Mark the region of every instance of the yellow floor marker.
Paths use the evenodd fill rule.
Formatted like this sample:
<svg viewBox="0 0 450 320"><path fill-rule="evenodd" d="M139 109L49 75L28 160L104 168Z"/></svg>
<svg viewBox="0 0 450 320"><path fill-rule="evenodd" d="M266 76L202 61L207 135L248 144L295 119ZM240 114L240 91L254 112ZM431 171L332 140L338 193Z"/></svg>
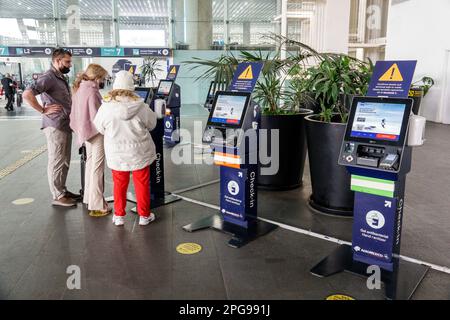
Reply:
<svg viewBox="0 0 450 320"><path fill-rule="evenodd" d="M181 243L183 244L178 245L176 249L178 253L186 255L190 255L198 253L202 250L202 246L198 244L194 243Z"/></svg>
<svg viewBox="0 0 450 320"><path fill-rule="evenodd" d="M395 63L394 63L379 80L381 81L390 82L401 82L404 80L402 75L397 64Z"/></svg>
<svg viewBox="0 0 450 320"><path fill-rule="evenodd" d="M20 198L22 199L17 199L12 202L12 204L17 205L24 205L29 204L35 201L34 200L33 198Z"/></svg>
<svg viewBox="0 0 450 320"><path fill-rule="evenodd" d="M339 300L343 301L348 300L357 300L353 298L353 297L345 295L339 294L334 294L336 295L331 295L326 298L326 300L331 300L329 301L335 300Z"/></svg>

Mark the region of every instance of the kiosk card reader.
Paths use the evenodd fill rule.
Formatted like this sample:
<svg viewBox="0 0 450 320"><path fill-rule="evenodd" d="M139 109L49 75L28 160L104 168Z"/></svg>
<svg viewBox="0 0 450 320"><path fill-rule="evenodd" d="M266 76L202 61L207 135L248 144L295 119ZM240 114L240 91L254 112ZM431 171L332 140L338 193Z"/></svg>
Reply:
<svg viewBox="0 0 450 320"><path fill-rule="evenodd" d="M217 91L215 96L203 137L203 140L209 142L214 155L214 164L220 166L220 213L182 227L185 231L192 232L207 228L212 228L234 236L228 243L231 247L238 248L259 237L275 229L275 225L264 222L257 219L257 186L259 131L259 127L261 116L261 108L252 101L250 92Z"/></svg>
<svg viewBox="0 0 450 320"><path fill-rule="evenodd" d="M409 121L413 103L412 99L400 98L354 97L338 163L345 166L351 175L351 187L355 194L354 217L352 236L352 246L342 245L312 269L311 274L324 277L345 271L369 277L368 266L378 266L381 271L381 280L385 285L387 299L410 299L429 268L399 260L400 250L406 176L411 171L412 148L407 144Z"/></svg>

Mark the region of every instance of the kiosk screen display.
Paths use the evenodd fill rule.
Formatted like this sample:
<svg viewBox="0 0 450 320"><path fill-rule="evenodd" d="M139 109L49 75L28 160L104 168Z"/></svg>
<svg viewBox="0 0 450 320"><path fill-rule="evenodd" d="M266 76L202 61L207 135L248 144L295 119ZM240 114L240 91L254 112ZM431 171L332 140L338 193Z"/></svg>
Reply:
<svg viewBox="0 0 450 320"><path fill-rule="evenodd" d="M244 110L248 99L248 95L231 95L224 93L217 95L215 106L210 120L211 123L215 124L236 125L240 125Z"/></svg>
<svg viewBox="0 0 450 320"><path fill-rule="evenodd" d="M387 141L398 142L401 136L406 104L382 102L366 102L360 101L357 105L351 129L351 137L356 138L369 139Z"/></svg>
<svg viewBox="0 0 450 320"><path fill-rule="evenodd" d="M160 95L168 96L170 93L173 83L174 82L170 81L161 80L159 84L159 85L158 89L157 94Z"/></svg>
<svg viewBox="0 0 450 320"><path fill-rule="evenodd" d="M144 100L144 102L146 102L148 98L150 91L149 89L145 89L145 90L137 88L136 87L135 94L136 94Z"/></svg>

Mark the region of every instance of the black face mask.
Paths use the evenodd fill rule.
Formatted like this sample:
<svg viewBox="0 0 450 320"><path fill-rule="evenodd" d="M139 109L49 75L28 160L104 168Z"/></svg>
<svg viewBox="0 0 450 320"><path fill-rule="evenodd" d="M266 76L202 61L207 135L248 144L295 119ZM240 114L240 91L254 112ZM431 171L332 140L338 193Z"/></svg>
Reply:
<svg viewBox="0 0 450 320"><path fill-rule="evenodd" d="M105 85L105 83L104 82L100 82L99 84L99 88L102 89L104 89Z"/></svg>
<svg viewBox="0 0 450 320"><path fill-rule="evenodd" d="M63 74L66 74L70 72L70 68L63 66L63 67L58 70Z"/></svg>

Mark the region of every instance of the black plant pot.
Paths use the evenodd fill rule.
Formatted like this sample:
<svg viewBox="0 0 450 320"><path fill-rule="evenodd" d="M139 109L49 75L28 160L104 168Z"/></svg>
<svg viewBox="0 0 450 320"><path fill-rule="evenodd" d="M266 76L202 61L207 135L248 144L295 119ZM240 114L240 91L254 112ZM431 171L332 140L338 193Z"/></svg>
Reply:
<svg viewBox="0 0 450 320"><path fill-rule="evenodd" d="M312 192L309 203L314 209L327 214L342 216L353 216L354 192L352 192L350 184L351 178L345 167L338 165L338 160L342 143L346 128L345 124L335 123L327 123L319 121L318 115L312 115L305 118L310 170L311 174Z"/></svg>
<svg viewBox="0 0 450 320"><path fill-rule="evenodd" d="M423 98L424 94L424 89L420 87L412 87L409 92L409 97L413 99L414 100L413 105L413 110L412 110L415 115L419 115L421 102Z"/></svg>
<svg viewBox="0 0 450 320"><path fill-rule="evenodd" d="M274 149L271 144L271 130L279 129L279 156L278 154L279 163L278 172L271 175L261 175L261 169L270 167L270 165L261 164L258 179L259 188L271 190L288 190L297 188L302 185L302 181L307 150L305 130L305 124L304 117L313 113L311 110L302 109L297 115L262 115L261 129L267 129L268 133L266 154L273 158L277 156L272 154ZM261 144L260 148L266 147Z"/></svg>

